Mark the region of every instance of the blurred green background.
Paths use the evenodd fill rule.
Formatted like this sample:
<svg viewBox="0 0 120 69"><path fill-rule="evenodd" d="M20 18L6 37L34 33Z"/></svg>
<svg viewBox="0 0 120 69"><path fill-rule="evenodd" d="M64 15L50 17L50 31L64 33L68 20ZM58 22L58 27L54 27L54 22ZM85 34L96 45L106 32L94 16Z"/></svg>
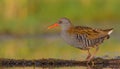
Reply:
<svg viewBox="0 0 120 69"><path fill-rule="evenodd" d="M14 58L31 59L46 58L50 58L69 59L81 60L86 57L87 53L76 48L70 46L63 41L59 36L60 28L56 28L51 30L47 30L47 27L52 24L56 22L59 18L66 17L67 17L76 25L88 26L90 27L107 29L105 28L114 28L114 31L110 39L104 42L104 44L100 45L100 49L98 53L97 52L97 56L103 56L107 55L111 57L119 56L118 55L118 53L120 53L120 26L120 0L0 0L0 57L3 58Z"/></svg>

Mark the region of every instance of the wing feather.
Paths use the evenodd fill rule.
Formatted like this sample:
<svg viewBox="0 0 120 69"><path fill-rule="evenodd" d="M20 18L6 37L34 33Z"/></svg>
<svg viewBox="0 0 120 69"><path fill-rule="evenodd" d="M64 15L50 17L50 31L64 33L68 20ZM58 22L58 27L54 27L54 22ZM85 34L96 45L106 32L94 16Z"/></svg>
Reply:
<svg viewBox="0 0 120 69"><path fill-rule="evenodd" d="M104 31L106 30L98 29L94 29L89 27L77 26L73 28L72 28L69 30L67 31L71 34L75 34L82 35L86 35L87 37L85 38L90 39L95 39L103 37L108 36L108 32Z"/></svg>

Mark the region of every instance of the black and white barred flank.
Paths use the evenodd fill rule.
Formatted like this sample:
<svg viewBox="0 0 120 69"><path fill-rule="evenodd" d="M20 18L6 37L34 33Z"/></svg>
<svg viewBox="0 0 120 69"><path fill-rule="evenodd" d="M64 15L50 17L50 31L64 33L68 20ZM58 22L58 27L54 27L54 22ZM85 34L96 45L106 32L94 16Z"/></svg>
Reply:
<svg viewBox="0 0 120 69"><path fill-rule="evenodd" d="M87 49L91 47L97 46L102 43L103 43L104 39L108 38L107 39L110 37L108 36L110 35L103 36L105 37L100 37L95 39L91 39L87 38L88 37L84 34L85 35L76 34L76 40L80 42L80 48L85 49ZM78 46L78 48L79 48L79 47Z"/></svg>

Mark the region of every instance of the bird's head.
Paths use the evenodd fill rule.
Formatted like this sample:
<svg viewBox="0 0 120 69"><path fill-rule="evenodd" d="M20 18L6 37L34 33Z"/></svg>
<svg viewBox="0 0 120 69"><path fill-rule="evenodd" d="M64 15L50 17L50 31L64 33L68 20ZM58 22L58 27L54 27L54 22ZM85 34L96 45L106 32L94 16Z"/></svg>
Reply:
<svg viewBox="0 0 120 69"><path fill-rule="evenodd" d="M64 17L64 18L59 19L58 22L57 22L54 24L48 27L48 29L55 28L53 27L61 26L63 30L64 28L64 30L67 29L72 26L72 25L69 19Z"/></svg>

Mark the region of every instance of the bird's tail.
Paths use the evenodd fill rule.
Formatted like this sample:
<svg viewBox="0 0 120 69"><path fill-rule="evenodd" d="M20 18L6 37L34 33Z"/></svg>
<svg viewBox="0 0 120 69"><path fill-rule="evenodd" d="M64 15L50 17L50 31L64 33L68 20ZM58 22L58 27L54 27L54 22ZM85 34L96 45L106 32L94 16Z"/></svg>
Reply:
<svg viewBox="0 0 120 69"><path fill-rule="evenodd" d="M107 32L108 36L109 35L113 32L113 28L109 29L107 29L103 31Z"/></svg>

